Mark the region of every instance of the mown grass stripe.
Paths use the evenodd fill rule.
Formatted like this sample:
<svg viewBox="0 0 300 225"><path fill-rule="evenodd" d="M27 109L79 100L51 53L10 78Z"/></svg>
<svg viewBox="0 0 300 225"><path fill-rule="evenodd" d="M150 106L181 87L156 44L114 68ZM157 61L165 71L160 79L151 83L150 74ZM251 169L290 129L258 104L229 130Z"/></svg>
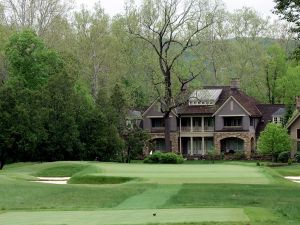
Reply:
<svg viewBox="0 0 300 225"><path fill-rule="evenodd" d="M180 190L182 186L183 185L153 185L153 187L152 187L140 194L131 197L127 199L118 206L115 208L120 209L145 209L158 208L162 206L173 196L177 194Z"/></svg>
<svg viewBox="0 0 300 225"><path fill-rule="evenodd" d="M95 225L122 225L133 224L162 223L179 223L216 222L232 222L236 221L245 222L249 220L243 209L239 208L187 208L183 209L163 209L155 210L151 209L133 210L114 210L92 211L53 211L31 212L9 212L4 214L0 214L0 225L32 225L36 224L43 225L55 225L59 224L72 225L80 225L84 224ZM154 212L157 216L152 216Z"/></svg>

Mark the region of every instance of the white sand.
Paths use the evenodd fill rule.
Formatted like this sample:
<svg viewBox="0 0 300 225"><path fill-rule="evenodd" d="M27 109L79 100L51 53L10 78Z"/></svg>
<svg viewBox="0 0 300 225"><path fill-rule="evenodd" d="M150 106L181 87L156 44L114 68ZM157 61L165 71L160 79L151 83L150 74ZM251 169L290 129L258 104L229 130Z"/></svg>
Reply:
<svg viewBox="0 0 300 225"><path fill-rule="evenodd" d="M38 183L54 184L67 184L67 181L71 178L69 177L36 177L40 180L36 181L32 181Z"/></svg>
<svg viewBox="0 0 300 225"><path fill-rule="evenodd" d="M300 176L289 176L285 177L286 179L295 180L300 180Z"/></svg>
<svg viewBox="0 0 300 225"><path fill-rule="evenodd" d="M300 176L288 176L284 178L287 179L291 181L296 183L300 183Z"/></svg>

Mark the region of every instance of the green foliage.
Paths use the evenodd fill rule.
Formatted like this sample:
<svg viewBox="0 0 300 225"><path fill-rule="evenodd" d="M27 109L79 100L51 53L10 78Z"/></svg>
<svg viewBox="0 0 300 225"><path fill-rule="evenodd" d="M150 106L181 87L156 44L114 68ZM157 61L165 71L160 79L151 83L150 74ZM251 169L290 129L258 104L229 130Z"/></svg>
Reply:
<svg viewBox="0 0 300 225"><path fill-rule="evenodd" d="M163 153L159 152L154 152L153 154L149 156L144 159L144 163L160 163L161 159Z"/></svg>
<svg viewBox="0 0 300 225"><path fill-rule="evenodd" d="M25 31L12 35L6 49L6 54L10 64L11 73L10 74L12 77L20 81L24 82L25 87L31 89L37 89L46 84L50 76L54 74L58 73L62 66L62 62L54 51L47 49L41 39L33 32L29 30L25 30Z"/></svg>
<svg viewBox="0 0 300 225"><path fill-rule="evenodd" d="M100 104L95 104L82 81L68 72L59 56L44 45L43 41L32 32L27 30L13 35L6 50L10 65L10 78L0 89L0 117L2 121L0 125L1 133L0 137L1 145L0 155L1 167L3 162L30 161L36 161L73 160L77 159L94 160L96 157L104 161L120 160L124 144L117 126L122 122L125 123L125 113L126 103L120 88L116 87L112 100L106 99L107 103L103 109ZM109 106L111 102L113 107Z"/></svg>
<svg viewBox="0 0 300 225"><path fill-rule="evenodd" d="M300 163L300 154L298 153L296 154L295 154L294 158L297 163Z"/></svg>
<svg viewBox="0 0 300 225"><path fill-rule="evenodd" d="M149 156L144 159L144 163L152 163L159 164L157 163L166 164L181 164L185 161L184 160L182 156L183 155L178 155L174 153L166 153L156 152Z"/></svg>
<svg viewBox="0 0 300 225"><path fill-rule="evenodd" d="M183 157L181 156L183 155L178 155L174 153L164 153L166 154L162 154L161 159L161 163L164 164L182 164L184 161Z"/></svg>
<svg viewBox="0 0 300 225"><path fill-rule="evenodd" d="M258 140L258 144L257 145L259 153L263 155L269 155L273 157L273 160L277 160L278 155L282 152L291 150L291 142L290 137L286 129L284 128L280 125L272 123L269 123L261 134Z"/></svg>
<svg viewBox="0 0 300 225"><path fill-rule="evenodd" d="M133 129L129 129L127 132L129 133L126 135L125 136L125 140L127 151L126 158L126 162L130 163L131 159L137 159L140 155L140 158L143 154L143 150L147 142L148 139L149 141L149 133L140 128L134 126Z"/></svg>
<svg viewBox="0 0 300 225"><path fill-rule="evenodd" d="M290 151L285 151L280 153L279 153L278 157L278 161L283 163L287 163L289 160L291 155Z"/></svg>

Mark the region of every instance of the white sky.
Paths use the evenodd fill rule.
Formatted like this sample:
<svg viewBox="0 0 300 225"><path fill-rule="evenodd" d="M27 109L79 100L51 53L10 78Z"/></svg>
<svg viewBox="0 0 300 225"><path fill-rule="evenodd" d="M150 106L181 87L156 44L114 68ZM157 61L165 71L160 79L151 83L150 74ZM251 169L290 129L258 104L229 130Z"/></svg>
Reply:
<svg viewBox="0 0 300 225"><path fill-rule="evenodd" d="M270 16L273 18L278 18L270 12L274 9L275 3L271 0L223 0L230 11L235 11L233 10L241 8L244 6L251 7L255 9L260 13L265 16ZM126 0L100 0L101 4L101 5L105 10L105 12L112 16L116 15L118 13L122 13L124 6L124 1ZM87 5L85 6L91 7L95 4L94 3L100 1L98 0L74 0L75 2L78 6L82 4ZM137 3L141 0L136 0Z"/></svg>

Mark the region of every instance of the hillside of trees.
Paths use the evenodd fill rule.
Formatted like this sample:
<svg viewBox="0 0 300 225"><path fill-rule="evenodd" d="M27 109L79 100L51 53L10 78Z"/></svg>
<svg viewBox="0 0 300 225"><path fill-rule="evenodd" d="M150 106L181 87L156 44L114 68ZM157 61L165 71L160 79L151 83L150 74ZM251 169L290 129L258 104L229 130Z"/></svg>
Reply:
<svg viewBox="0 0 300 225"><path fill-rule="evenodd" d="M0 0L0 7L0 144L0 161L22 161L33 160L37 161L66 160L92 160L98 157L102 160L124 160L124 149L136 149L129 144L125 122L128 109L144 109L164 90L162 86L156 86L162 82L163 76L160 72L160 65L152 46L132 33L149 35L142 26L156 9L154 1L148 0L139 8L131 0L124 14L112 17L108 16L99 3L91 9L82 7L76 10L70 1L56 0L20 0L16 1ZM297 46L296 35L290 31L291 24L280 21L273 21L249 8L243 8L231 13L219 1L213 7L201 8L203 15L211 15L211 24L194 36L192 42L200 43L185 51L177 60L172 71L178 77L182 75L180 81L189 80L194 71L199 71L189 85L190 90L206 85L228 85L232 78L240 78L241 88L250 95L265 103L285 103L292 110L296 96L300 94L300 67L297 60L293 59L293 53ZM172 77L170 81L174 90L180 89L182 83ZM180 38L193 29L192 24L180 32ZM137 128L135 137L145 135ZM172 51L177 48L169 44Z"/></svg>

